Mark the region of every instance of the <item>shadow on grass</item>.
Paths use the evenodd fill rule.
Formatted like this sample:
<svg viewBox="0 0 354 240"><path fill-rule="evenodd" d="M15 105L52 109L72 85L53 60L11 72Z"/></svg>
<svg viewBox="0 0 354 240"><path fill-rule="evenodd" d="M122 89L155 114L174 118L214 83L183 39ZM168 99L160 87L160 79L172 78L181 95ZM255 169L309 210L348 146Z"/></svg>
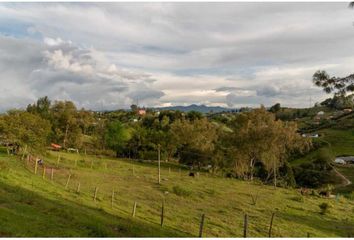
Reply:
<svg viewBox="0 0 354 240"><path fill-rule="evenodd" d="M188 237L189 235L180 231L166 227L161 228L159 225L144 222L138 219L134 219L127 217L120 217L109 214L102 209L98 209L81 205L64 199L60 201L47 198L19 186L12 186L0 181L0 236L15 237Z"/></svg>

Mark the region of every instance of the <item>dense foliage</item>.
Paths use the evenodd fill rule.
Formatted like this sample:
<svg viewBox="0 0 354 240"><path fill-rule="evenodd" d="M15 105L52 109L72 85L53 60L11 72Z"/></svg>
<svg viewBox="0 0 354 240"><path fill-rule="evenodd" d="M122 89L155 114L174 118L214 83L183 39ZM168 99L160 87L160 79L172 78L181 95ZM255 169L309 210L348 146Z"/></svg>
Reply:
<svg viewBox="0 0 354 240"><path fill-rule="evenodd" d="M213 173L251 180L256 177L264 181L275 185L294 186L296 174L288 163L289 157L294 154L301 154L311 149L311 140L299 136L296 123L289 121L283 121L277 116L282 110L279 104L274 105L269 111L262 106L257 109L245 109L237 113L231 113L210 118L198 112L160 111L147 110L143 111L136 105L132 105L131 110L107 112L94 112L83 109L78 110L73 102L67 101L57 101L53 103L47 98L39 98L36 103L29 105L25 111L17 110L8 112L0 117L0 132L4 142L17 145L19 149L29 148L34 151L41 151L51 143L60 144L64 149L73 148L97 154L106 154L129 158L139 159L156 160L160 150L162 160L167 161L173 160L197 170L207 169Z"/></svg>

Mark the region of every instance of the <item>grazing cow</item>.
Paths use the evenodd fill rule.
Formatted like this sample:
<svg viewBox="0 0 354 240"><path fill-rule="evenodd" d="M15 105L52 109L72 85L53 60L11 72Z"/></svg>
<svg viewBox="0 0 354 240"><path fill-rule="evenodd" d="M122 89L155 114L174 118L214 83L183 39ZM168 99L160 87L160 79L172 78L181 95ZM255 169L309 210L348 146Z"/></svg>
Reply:
<svg viewBox="0 0 354 240"><path fill-rule="evenodd" d="M195 177L195 173L194 172L190 172L189 175L189 176L194 177Z"/></svg>

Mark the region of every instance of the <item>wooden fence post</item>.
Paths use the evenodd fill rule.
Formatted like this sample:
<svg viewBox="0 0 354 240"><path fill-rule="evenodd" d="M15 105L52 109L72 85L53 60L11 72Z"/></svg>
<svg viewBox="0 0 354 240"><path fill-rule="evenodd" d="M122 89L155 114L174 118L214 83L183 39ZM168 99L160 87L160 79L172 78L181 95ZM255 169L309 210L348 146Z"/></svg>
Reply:
<svg viewBox="0 0 354 240"><path fill-rule="evenodd" d="M169 176L171 172L171 168L169 166Z"/></svg>
<svg viewBox="0 0 354 240"><path fill-rule="evenodd" d="M111 208L113 208L114 204L114 200L115 192L113 188L112 192L111 203Z"/></svg>
<svg viewBox="0 0 354 240"><path fill-rule="evenodd" d="M69 174L65 187L65 189L67 189L70 181L71 175L72 174Z"/></svg>
<svg viewBox="0 0 354 240"><path fill-rule="evenodd" d="M132 217L135 217L136 211L137 203L135 200L132 213Z"/></svg>
<svg viewBox="0 0 354 240"><path fill-rule="evenodd" d="M248 217L246 213L244 216L244 226L243 237L246 238L247 238L247 234L248 222Z"/></svg>
<svg viewBox="0 0 354 240"><path fill-rule="evenodd" d="M202 214L201 222L200 222L199 237L201 238L202 237L204 224L205 214Z"/></svg>
<svg viewBox="0 0 354 240"><path fill-rule="evenodd" d="M38 161L39 160L35 159L35 166L34 173L37 174L38 165Z"/></svg>
<svg viewBox="0 0 354 240"><path fill-rule="evenodd" d="M96 202L97 195L98 189L98 187L95 187L94 198L92 199Z"/></svg>
<svg viewBox="0 0 354 240"><path fill-rule="evenodd" d="M275 213L272 213L270 224L269 229L269 239L271 237L272 233L272 229L273 221Z"/></svg>
<svg viewBox="0 0 354 240"><path fill-rule="evenodd" d="M132 175L135 176L135 169L133 164L132 169Z"/></svg>
<svg viewBox="0 0 354 240"><path fill-rule="evenodd" d="M91 159L91 163L90 167L92 170L93 166L93 159Z"/></svg>
<svg viewBox="0 0 354 240"><path fill-rule="evenodd" d="M54 177L54 170L55 169L51 168L51 181L53 181Z"/></svg>
<svg viewBox="0 0 354 240"><path fill-rule="evenodd" d="M77 186L77 188L76 192L79 193L80 193L80 188L81 186L80 181Z"/></svg>
<svg viewBox="0 0 354 240"><path fill-rule="evenodd" d="M307 232L307 238L310 238L310 234L311 233Z"/></svg>
<svg viewBox="0 0 354 240"><path fill-rule="evenodd" d="M161 165L160 161L161 163L160 154L160 145L158 145L158 184L162 183L161 182Z"/></svg>
<svg viewBox="0 0 354 240"><path fill-rule="evenodd" d="M163 226L164 218L164 204L165 206L164 202L165 203L163 199L162 203L161 212L160 220L161 219L160 223L161 227Z"/></svg>
<svg viewBox="0 0 354 240"><path fill-rule="evenodd" d="M43 166L42 179L45 179L46 175L46 170L45 166Z"/></svg>
<svg viewBox="0 0 354 240"><path fill-rule="evenodd" d="M75 167L77 167L77 159L75 159Z"/></svg>
<svg viewBox="0 0 354 240"><path fill-rule="evenodd" d="M25 145L25 148L22 155L21 160L23 160L26 152L27 152L27 145Z"/></svg>

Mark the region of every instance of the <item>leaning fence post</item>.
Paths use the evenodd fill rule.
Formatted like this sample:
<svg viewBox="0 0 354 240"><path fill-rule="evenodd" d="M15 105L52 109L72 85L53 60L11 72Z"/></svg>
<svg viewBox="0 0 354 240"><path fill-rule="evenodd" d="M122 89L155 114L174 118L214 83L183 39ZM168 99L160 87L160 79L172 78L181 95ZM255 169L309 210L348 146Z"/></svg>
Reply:
<svg viewBox="0 0 354 240"><path fill-rule="evenodd" d="M199 236L201 239L202 236L204 224L205 214L202 214L201 222L200 223Z"/></svg>
<svg viewBox="0 0 354 240"><path fill-rule="evenodd" d="M71 175L72 174L69 174L65 187L65 189L67 189L70 181Z"/></svg>
<svg viewBox="0 0 354 240"><path fill-rule="evenodd" d="M136 211L137 203L135 200L132 213L132 217L135 217Z"/></svg>
<svg viewBox="0 0 354 240"><path fill-rule="evenodd" d="M247 234L248 222L248 217L246 213L244 216L244 226L243 237L246 238L247 238Z"/></svg>
<svg viewBox="0 0 354 240"><path fill-rule="evenodd" d="M95 187L94 198L92 199L96 202L97 193L98 191L98 187Z"/></svg>
<svg viewBox="0 0 354 240"><path fill-rule="evenodd" d="M164 218L164 199L162 202L161 213L160 217L161 219L161 223L160 221L161 228L163 226Z"/></svg>
<svg viewBox="0 0 354 240"><path fill-rule="evenodd" d="M272 233L272 229L273 221L275 213L272 213L270 224L269 229L269 238L270 238Z"/></svg>
<svg viewBox="0 0 354 240"><path fill-rule="evenodd" d="M114 199L115 193L114 188L112 191L111 204L111 208L113 208L114 203Z"/></svg>

